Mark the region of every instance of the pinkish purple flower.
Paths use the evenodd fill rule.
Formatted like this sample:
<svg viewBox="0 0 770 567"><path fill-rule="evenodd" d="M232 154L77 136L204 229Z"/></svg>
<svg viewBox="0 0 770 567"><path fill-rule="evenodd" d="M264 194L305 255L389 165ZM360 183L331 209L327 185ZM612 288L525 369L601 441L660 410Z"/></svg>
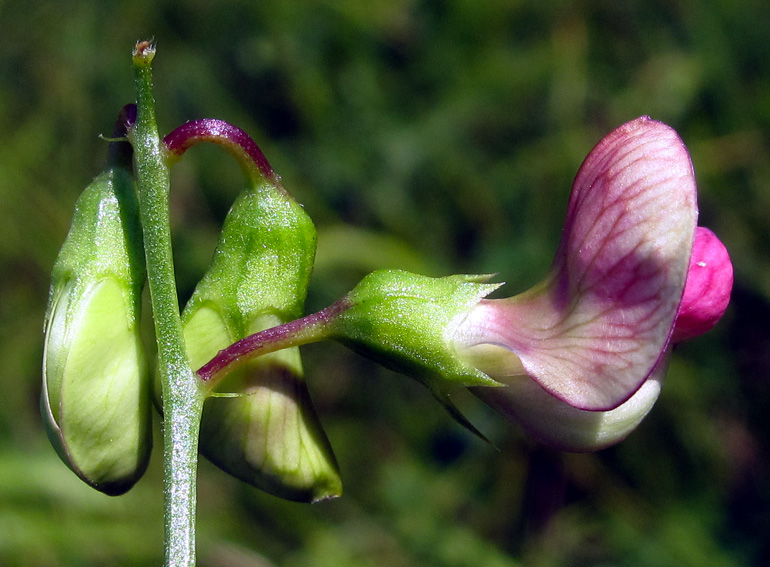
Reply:
<svg viewBox="0 0 770 567"><path fill-rule="evenodd" d="M733 270L729 255L724 245L710 229L698 226L691 257L688 276L682 301L680 305L671 341L676 343L696 337L708 331L715 326L724 313L728 305L733 282Z"/></svg>
<svg viewBox="0 0 770 567"><path fill-rule="evenodd" d="M688 151L674 129L643 116L609 133L588 155L574 182L561 242L546 278L531 290L509 299L481 300L453 330L454 343L461 357L506 386L473 390L483 400L548 443L567 450L588 450L604 447L621 439L641 421L657 398L666 369L671 340L695 336L712 327L727 307L733 272L725 249L711 232L697 227L696 184Z"/></svg>

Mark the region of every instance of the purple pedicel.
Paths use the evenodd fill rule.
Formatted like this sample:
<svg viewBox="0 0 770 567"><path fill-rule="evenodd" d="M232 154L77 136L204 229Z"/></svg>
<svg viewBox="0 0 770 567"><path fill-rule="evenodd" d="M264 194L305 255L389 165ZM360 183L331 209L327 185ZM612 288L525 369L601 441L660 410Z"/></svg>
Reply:
<svg viewBox="0 0 770 567"><path fill-rule="evenodd" d="M251 137L244 131L237 127L218 119L200 119L185 123L168 134L163 141L169 153L175 156L179 157L188 149L195 144L201 142L210 142L220 144L230 151L239 161L248 168L256 167L260 174L270 180L275 180L276 175L265 156Z"/></svg>
<svg viewBox="0 0 770 567"><path fill-rule="evenodd" d="M230 366L257 356L290 347L317 341L320 337L318 331L322 329L340 313L350 307L348 299L344 298L320 311L275 327L270 328L246 337L219 351L217 355L198 370L197 374L202 382L206 383Z"/></svg>

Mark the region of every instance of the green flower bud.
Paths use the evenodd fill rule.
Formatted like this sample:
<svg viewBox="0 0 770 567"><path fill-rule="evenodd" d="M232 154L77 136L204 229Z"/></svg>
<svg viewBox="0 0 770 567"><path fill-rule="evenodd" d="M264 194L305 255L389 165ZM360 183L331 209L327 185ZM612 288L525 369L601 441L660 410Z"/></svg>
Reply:
<svg viewBox="0 0 770 567"><path fill-rule="evenodd" d="M246 336L301 316L315 251L315 228L300 205L272 181L262 180L238 197L227 217L211 267L197 287L182 316L186 343L193 368L200 367L216 355L219 350ZM217 392L205 402L201 426L200 449L203 455L231 475L268 492L290 500L313 501L341 495L341 481L333 453L312 406L297 348L291 348L252 360L230 373L218 386Z"/></svg>
<svg viewBox="0 0 770 567"><path fill-rule="evenodd" d="M130 171L114 165L97 177L79 198L71 228L53 269L51 290L46 317L41 410L52 443L63 460L77 475L94 488L111 495L123 494L140 478L146 468L151 448L151 429L149 377L140 334L139 323L144 267L134 183Z"/></svg>

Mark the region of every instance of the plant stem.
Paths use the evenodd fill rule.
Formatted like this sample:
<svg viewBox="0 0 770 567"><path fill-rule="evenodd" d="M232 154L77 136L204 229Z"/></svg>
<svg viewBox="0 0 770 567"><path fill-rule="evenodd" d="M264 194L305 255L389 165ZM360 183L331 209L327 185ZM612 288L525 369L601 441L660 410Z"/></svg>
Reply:
<svg viewBox="0 0 770 567"><path fill-rule="evenodd" d="M169 175L155 117L151 64L156 49L148 42L139 42L133 54L137 92L137 122L128 135L134 149L136 174L141 220L143 228L148 280L156 334L163 401L164 429L165 554L167 567L193 567L195 563L195 528L198 437L205 393L199 386L199 381L189 365L180 319L172 253L169 214Z"/></svg>

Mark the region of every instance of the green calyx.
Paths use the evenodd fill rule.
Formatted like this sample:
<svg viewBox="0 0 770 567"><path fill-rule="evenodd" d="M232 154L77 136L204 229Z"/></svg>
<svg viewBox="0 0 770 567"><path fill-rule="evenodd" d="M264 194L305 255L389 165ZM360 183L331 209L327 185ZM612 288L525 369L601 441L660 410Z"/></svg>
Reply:
<svg viewBox="0 0 770 567"><path fill-rule="evenodd" d="M142 289L144 281L144 264L134 184L129 170L113 165L94 180L79 198L71 228L53 269L51 289L46 317L41 408L50 439L65 463L87 483L105 493L115 495L127 491L143 474L149 458L151 446L151 429L149 379L139 328Z"/></svg>
<svg viewBox="0 0 770 567"><path fill-rule="evenodd" d="M265 314L273 314L283 320L295 319L301 315L314 259L316 240L315 227L301 206L284 191L267 180L261 180L238 197L227 217L210 268L198 285L184 312L196 310L202 302L215 301L237 336L248 334L253 319Z"/></svg>
<svg viewBox="0 0 770 567"><path fill-rule="evenodd" d="M451 341L452 330L457 321L470 311L476 303L501 285L486 283L489 277L484 275L456 275L439 278L433 278L396 270L384 270L367 275L344 299L348 306L339 313L332 324L334 337L351 348L391 369L413 377L423 382L443 401L446 393L456 386L498 386L497 382L476 368L462 361L457 355Z"/></svg>
<svg viewBox="0 0 770 567"><path fill-rule="evenodd" d="M192 366L200 367L228 345L251 334L295 319L301 315L314 259L316 238L315 228L300 205L270 180L258 179L253 186L240 195L228 215L210 269L198 285L182 315L185 339ZM340 495L342 488L336 461L313 408L304 378L298 348L290 348L249 361L226 376L205 403L201 425L200 450L208 459L233 476L280 497L301 501L316 501Z"/></svg>

